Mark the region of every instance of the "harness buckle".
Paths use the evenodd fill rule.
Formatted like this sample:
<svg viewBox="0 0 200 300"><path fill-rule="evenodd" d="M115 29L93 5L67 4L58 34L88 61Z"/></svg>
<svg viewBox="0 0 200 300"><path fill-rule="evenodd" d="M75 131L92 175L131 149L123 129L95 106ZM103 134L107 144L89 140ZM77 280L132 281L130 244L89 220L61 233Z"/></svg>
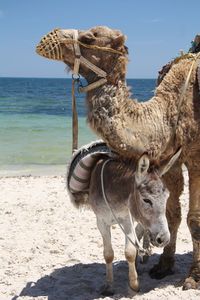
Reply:
<svg viewBox="0 0 200 300"><path fill-rule="evenodd" d="M72 74L72 79L75 85L76 83L77 85L77 89L78 93L81 93L81 89L84 88L83 84L81 80L80 74L75 75L77 74Z"/></svg>
<svg viewBox="0 0 200 300"><path fill-rule="evenodd" d="M80 74L72 74L72 80L75 81L79 82L80 80Z"/></svg>

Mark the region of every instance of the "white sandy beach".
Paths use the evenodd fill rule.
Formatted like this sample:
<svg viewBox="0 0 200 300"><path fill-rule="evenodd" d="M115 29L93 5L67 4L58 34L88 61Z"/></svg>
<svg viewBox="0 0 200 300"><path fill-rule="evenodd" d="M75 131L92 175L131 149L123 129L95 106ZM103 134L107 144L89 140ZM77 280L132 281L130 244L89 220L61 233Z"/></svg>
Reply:
<svg viewBox="0 0 200 300"><path fill-rule="evenodd" d="M96 226L94 214L90 211L78 211L70 204L65 187L65 176L29 176L27 177L0 177L0 196L1 201L0 214L0 300L74 300L83 300L102 299L100 292L105 276L105 267L102 252L102 241ZM188 203L188 181L187 174L185 174L185 190L182 196L183 219L179 231L176 258L175 274L160 280L151 279L148 274L149 269L158 261L160 250L154 247L154 253L145 265L138 263L138 269L141 291L136 295L129 290L127 282L127 265L124 259L124 236L117 226L113 230L113 243L115 251L115 258L114 269L116 294L112 297L108 297L103 299L131 299L134 295L134 299L188 299L200 299L200 291L192 290L182 292L181 283L188 271L192 258L192 247L191 238L186 223L186 218Z"/></svg>

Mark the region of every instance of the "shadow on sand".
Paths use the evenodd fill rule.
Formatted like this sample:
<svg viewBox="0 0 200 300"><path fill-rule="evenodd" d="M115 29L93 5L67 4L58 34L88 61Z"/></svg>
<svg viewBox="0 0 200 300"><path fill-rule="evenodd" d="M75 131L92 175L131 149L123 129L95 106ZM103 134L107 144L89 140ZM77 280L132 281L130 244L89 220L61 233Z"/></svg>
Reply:
<svg viewBox="0 0 200 300"><path fill-rule="evenodd" d="M82 264L78 264L57 269L49 275L42 277L36 282L28 282L19 295L12 298L12 300L18 300L23 296L28 296L32 298L42 296L46 296L48 300L91 300L100 298L104 298L101 294L101 290L103 286L105 277L105 265L97 263L86 264ZM140 283L140 294L144 294L155 288L161 288L167 285L173 285L177 286L185 277L192 261L192 252L184 254L176 254L176 263L174 275L169 276L161 280L151 279L148 273L151 267L158 262L159 255L155 254L150 257L147 264L138 263L138 271ZM119 299L122 297L131 297L135 294L128 288L128 267L126 261L122 261L114 263L114 282L115 294L111 299Z"/></svg>

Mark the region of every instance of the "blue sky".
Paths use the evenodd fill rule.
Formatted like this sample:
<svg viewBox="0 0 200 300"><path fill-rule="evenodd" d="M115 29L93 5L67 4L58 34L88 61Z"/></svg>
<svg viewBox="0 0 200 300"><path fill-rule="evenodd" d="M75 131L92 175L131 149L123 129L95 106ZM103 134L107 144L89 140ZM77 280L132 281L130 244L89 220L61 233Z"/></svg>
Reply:
<svg viewBox="0 0 200 300"><path fill-rule="evenodd" d="M200 0L170 0L166 1L158 0L142 0L138 1L132 0L87 0L83 1L77 0L73 1L61 0L0 0L0 76L11 77L69 77L65 70L65 66L62 62L58 62L45 59L39 56L35 52L35 47L43 35L56 27L68 29L69 28L86 29L98 25L106 25L112 28L120 29L127 36L127 40L126 44L129 48L129 55L128 78L155 78L159 69L167 62L178 54L180 49L187 51L194 36L200 32Z"/></svg>

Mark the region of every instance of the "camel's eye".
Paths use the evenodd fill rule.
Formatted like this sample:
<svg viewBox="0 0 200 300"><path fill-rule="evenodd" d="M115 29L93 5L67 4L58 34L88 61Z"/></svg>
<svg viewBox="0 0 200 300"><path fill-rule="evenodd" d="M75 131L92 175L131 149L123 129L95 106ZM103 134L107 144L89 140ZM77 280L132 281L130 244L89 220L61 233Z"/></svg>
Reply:
<svg viewBox="0 0 200 300"><path fill-rule="evenodd" d="M153 205L152 201L146 198L145 198L142 200L146 203L150 204L150 206L154 206Z"/></svg>
<svg viewBox="0 0 200 300"><path fill-rule="evenodd" d="M93 32L93 34L96 38L98 35L98 33L97 32Z"/></svg>

